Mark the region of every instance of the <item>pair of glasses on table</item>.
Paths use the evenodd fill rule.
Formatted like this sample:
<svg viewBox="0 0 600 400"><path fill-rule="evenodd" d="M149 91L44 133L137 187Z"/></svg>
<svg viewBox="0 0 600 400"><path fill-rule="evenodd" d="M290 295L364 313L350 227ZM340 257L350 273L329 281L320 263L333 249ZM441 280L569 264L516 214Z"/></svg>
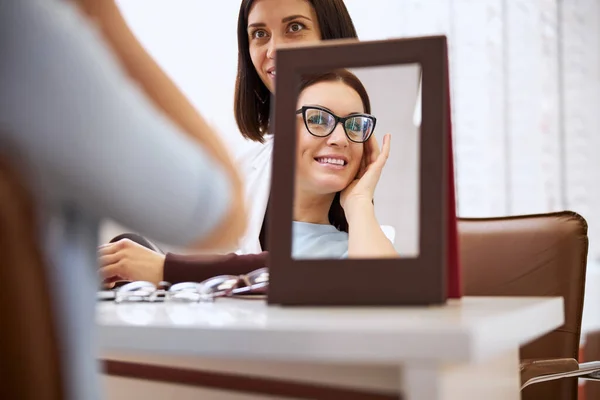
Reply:
<svg viewBox="0 0 600 400"><path fill-rule="evenodd" d="M201 282L184 282L173 284L166 282L161 282L157 285L146 281L135 281L121 284L117 289L99 292L98 300L112 300L116 303L133 302L179 302L188 303L211 302L220 297L259 299L265 297L268 286L269 276L268 268L261 268L244 275L222 275L213 277Z"/></svg>

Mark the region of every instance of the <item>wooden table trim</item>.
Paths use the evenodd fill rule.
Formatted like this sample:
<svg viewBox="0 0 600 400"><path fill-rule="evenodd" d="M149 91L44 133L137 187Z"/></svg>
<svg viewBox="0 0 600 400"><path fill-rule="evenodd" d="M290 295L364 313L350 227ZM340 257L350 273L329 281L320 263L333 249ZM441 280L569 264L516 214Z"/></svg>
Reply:
<svg viewBox="0 0 600 400"><path fill-rule="evenodd" d="M218 372L187 368L173 367L107 359L101 360L104 375L183 385L200 387L247 393L251 393L275 396L291 397L296 399L349 400L401 400L402 396L398 393L380 393L356 390L331 386L301 383L288 380L246 376L238 374Z"/></svg>

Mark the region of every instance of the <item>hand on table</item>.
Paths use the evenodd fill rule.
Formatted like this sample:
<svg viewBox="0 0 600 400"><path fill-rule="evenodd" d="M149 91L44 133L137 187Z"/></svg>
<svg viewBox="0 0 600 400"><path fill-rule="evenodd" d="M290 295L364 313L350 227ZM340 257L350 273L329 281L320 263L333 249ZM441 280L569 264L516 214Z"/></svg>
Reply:
<svg viewBox="0 0 600 400"><path fill-rule="evenodd" d="M110 285L119 280L136 281L142 280L158 284L163 278L165 255L156 252L138 244L128 239L123 239L119 241L101 246L98 251L100 267L100 275L103 282Z"/></svg>

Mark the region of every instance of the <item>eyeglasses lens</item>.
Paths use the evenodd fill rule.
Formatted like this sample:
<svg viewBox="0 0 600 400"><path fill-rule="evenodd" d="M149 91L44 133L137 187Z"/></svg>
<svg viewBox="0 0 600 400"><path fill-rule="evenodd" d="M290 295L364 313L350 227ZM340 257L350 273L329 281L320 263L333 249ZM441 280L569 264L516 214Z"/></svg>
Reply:
<svg viewBox="0 0 600 400"><path fill-rule="evenodd" d="M373 120L367 117L362 116L358 116L346 120L345 125L346 131L351 140L358 142L363 142L367 140L370 136L373 130Z"/></svg>
<svg viewBox="0 0 600 400"><path fill-rule="evenodd" d="M307 127L310 133L316 136L326 136L330 134L335 124L335 118L330 114L323 110L313 109L307 109L305 116Z"/></svg>

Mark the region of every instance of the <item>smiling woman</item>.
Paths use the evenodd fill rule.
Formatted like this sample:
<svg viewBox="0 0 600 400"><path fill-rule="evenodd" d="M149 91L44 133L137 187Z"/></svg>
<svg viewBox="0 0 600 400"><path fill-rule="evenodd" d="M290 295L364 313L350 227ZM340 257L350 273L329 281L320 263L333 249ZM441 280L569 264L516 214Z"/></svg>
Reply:
<svg viewBox="0 0 600 400"><path fill-rule="evenodd" d="M376 118L370 114L371 108L368 93L359 79L348 70L339 70L302 77L298 100L297 125L296 170L295 174L293 240L292 250L294 258L361 258L399 256L394 247L384 233L375 216L373 197L376 186L390 152L390 137L386 134L381 153L373 135Z"/></svg>
<svg viewBox="0 0 600 400"><path fill-rule="evenodd" d="M277 0L255 0L250 9L247 28L251 60L262 81L271 93L275 93L275 48L279 45L297 41L317 41L321 38L315 10L307 0L295 0L284 2Z"/></svg>
<svg viewBox="0 0 600 400"><path fill-rule="evenodd" d="M305 208L310 215L314 212L321 215L323 206L327 212L322 217L308 216L298 209L300 215L295 212L295 220L309 222L330 223L338 229L347 232L348 228L344 212L340 204L340 195L335 194L344 189L357 174L359 165L363 155L363 143L372 135L373 129L367 130L368 137L360 136L361 140L347 141L348 132L345 124L339 124L335 113L346 116L359 114L375 120L373 116L368 115L371 111L369 97L362 83L349 71L341 70L334 72L304 77L300 87L301 94L298 100L298 106L301 116L298 120L299 143L297 156L296 197L295 207ZM303 197L311 197L310 192L318 195L318 199L306 200ZM343 165L333 165L330 161L337 160L343 160ZM330 199L320 196L328 192ZM316 201L324 203L320 206L313 203ZM315 161L320 168L314 168ZM350 124L354 119L347 119ZM322 162L324 157L329 162ZM327 173L335 171L340 173Z"/></svg>

